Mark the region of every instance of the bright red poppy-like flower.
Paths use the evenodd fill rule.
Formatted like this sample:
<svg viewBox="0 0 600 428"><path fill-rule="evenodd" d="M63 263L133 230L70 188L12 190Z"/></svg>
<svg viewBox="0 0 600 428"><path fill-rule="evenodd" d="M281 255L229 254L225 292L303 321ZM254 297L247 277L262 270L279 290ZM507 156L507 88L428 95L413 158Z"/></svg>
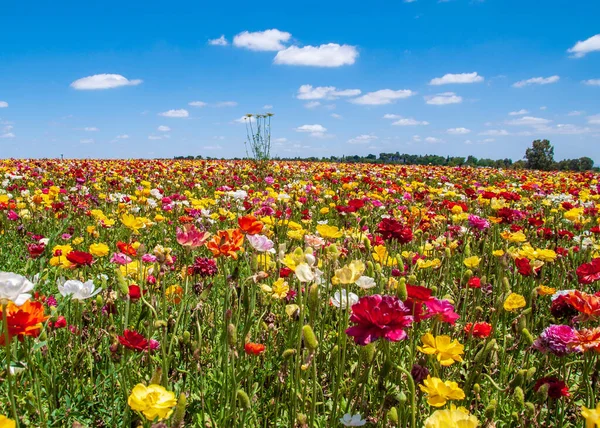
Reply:
<svg viewBox="0 0 600 428"><path fill-rule="evenodd" d="M17 306L10 301L6 307L6 320L8 328L9 339L16 337L21 341L27 336L37 337L40 333L42 327L42 323L50 317L44 315L44 305L40 302L28 300L22 306ZM5 344L5 337L3 333L0 337L0 344ZM0 310L0 320L3 320L3 314Z"/></svg>
<svg viewBox="0 0 600 428"><path fill-rule="evenodd" d="M492 330L492 325L486 322L478 322L474 323L467 323L465 326L463 331L468 335L471 335L476 338L487 338L491 334Z"/></svg>
<svg viewBox="0 0 600 428"><path fill-rule="evenodd" d="M585 321L596 319L600 317L600 297L576 290L564 296L567 303L573 308L579 312L578 320Z"/></svg>
<svg viewBox="0 0 600 428"><path fill-rule="evenodd" d="M397 297L393 296L370 295L360 298L358 302L352 306L352 314L349 320L356 325L347 329L346 333L354 338L355 343L364 346L380 338L384 338L390 341L399 341L407 338L407 334L405 328L410 327L413 321L410 311Z"/></svg>
<svg viewBox="0 0 600 428"><path fill-rule="evenodd" d="M257 234L261 232L264 226L264 224L251 215L249 215L238 218L238 225L242 231L249 235L253 235Z"/></svg>
<svg viewBox="0 0 600 428"><path fill-rule="evenodd" d="M116 244L120 252L130 256L134 257L137 255L137 251L133 245L120 241L119 240Z"/></svg>
<svg viewBox="0 0 600 428"><path fill-rule="evenodd" d="M125 329L123 335L124 336L117 336L120 343L127 348L137 351L141 351L154 350L159 347L159 342L155 340L151 339L149 340L139 333L135 331Z"/></svg>
<svg viewBox="0 0 600 428"><path fill-rule="evenodd" d="M535 393L544 385L548 384L548 396L554 399L558 399L562 397L570 397L569 389L565 382L555 377L545 377L539 379L536 383L534 387Z"/></svg>
<svg viewBox="0 0 600 428"><path fill-rule="evenodd" d="M467 283L467 286L471 288L481 288L481 279L478 277L475 276L471 277Z"/></svg>
<svg viewBox="0 0 600 428"><path fill-rule="evenodd" d="M395 240L403 244L411 242L413 238L413 233L410 227L404 225L398 221L394 219L389 218L385 218L378 224L378 228L376 232L382 236L384 240Z"/></svg>
<svg viewBox="0 0 600 428"><path fill-rule="evenodd" d="M244 348L246 353L250 355L258 355L262 354L265 350L265 345L256 343L255 343L250 342L245 344Z"/></svg>
<svg viewBox="0 0 600 428"><path fill-rule="evenodd" d="M515 260L515 264L519 273L523 276L532 276L537 273L539 269L534 271L528 258L516 258Z"/></svg>
<svg viewBox="0 0 600 428"><path fill-rule="evenodd" d="M67 260L72 263L78 267L83 266L91 266L93 260L93 256L89 253L81 251L70 251L66 256Z"/></svg>
<svg viewBox="0 0 600 428"><path fill-rule="evenodd" d="M576 271L578 278L579 283L584 284L590 284L596 281L600 280L600 258L595 258L589 263L585 263L578 267Z"/></svg>
<svg viewBox="0 0 600 428"><path fill-rule="evenodd" d="M411 315L413 316L414 322L420 322L424 313L423 306L424 302L432 299L431 295L432 291L428 288L422 286L418 286L406 284L408 296L404 304L409 310Z"/></svg>

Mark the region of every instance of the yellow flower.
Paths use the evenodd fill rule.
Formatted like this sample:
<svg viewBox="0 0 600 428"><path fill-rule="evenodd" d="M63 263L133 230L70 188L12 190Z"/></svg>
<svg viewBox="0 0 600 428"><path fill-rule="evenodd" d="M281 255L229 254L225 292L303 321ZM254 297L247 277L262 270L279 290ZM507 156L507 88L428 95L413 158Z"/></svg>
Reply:
<svg viewBox="0 0 600 428"><path fill-rule="evenodd" d="M329 213L329 209L328 207L324 207L322 208L321 208L319 212L324 215L324 214L328 214Z"/></svg>
<svg viewBox="0 0 600 428"><path fill-rule="evenodd" d="M165 294L168 300L173 303L178 304L181 302L181 297L183 294L183 288L180 286L176 284L169 287L165 290Z"/></svg>
<svg viewBox="0 0 600 428"><path fill-rule="evenodd" d="M91 244L89 248L89 251L93 256L98 257L103 257L109 254L109 248L106 244L102 243L97 243L99 244Z"/></svg>
<svg viewBox="0 0 600 428"><path fill-rule="evenodd" d="M340 231L338 227L324 224L321 224L316 227L317 231L323 238L330 239L336 239L342 237L343 235L342 231Z"/></svg>
<svg viewBox="0 0 600 428"><path fill-rule="evenodd" d="M335 285L340 284L351 284L357 281L365 271L365 265L362 261L358 260L353 260L350 264L345 266L340 269L335 270L335 275L332 279L332 283Z"/></svg>
<svg viewBox="0 0 600 428"><path fill-rule="evenodd" d="M549 287L544 285L541 285L537 287L537 291L538 295L545 296L552 295L556 292L556 288Z"/></svg>
<svg viewBox="0 0 600 428"><path fill-rule="evenodd" d="M434 337L431 333L427 333L421 337L421 339L423 346L416 347L419 351L429 355L437 355L437 359L442 366L449 366L456 362L462 362L463 360L461 356L464 352L464 346L456 340L452 341L450 337L445 335Z"/></svg>
<svg viewBox="0 0 600 428"><path fill-rule="evenodd" d="M564 218L570 221L574 222L578 220L583 215L584 209L585 208L573 208L563 214Z"/></svg>
<svg viewBox="0 0 600 428"><path fill-rule="evenodd" d="M518 231L513 233L506 231L501 233L502 238L510 242L516 243L520 243L528 241L525 235L522 231Z"/></svg>
<svg viewBox="0 0 600 428"><path fill-rule="evenodd" d="M178 403L173 392L168 391L160 385L152 384L147 387L142 384L137 384L133 389L128 399L128 405L135 411L141 412L148 420L152 421L156 419L161 420L168 418L173 412L172 408Z"/></svg>
<svg viewBox="0 0 600 428"><path fill-rule="evenodd" d="M136 217L130 214L124 214L121 218L121 222L128 228L135 232L136 232L140 229L145 227L146 225L146 219L140 217Z"/></svg>
<svg viewBox="0 0 600 428"><path fill-rule="evenodd" d="M73 266L71 262L67 260L66 256L69 252L73 251L71 245L56 245L52 250L53 257L51 258L49 262L51 266L59 266L65 268L69 268Z"/></svg>
<svg viewBox="0 0 600 428"><path fill-rule="evenodd" d="M477 256L472 256L467 258L463 260L463 262L466 267L470 268L474 268L478 267L482 259Z"/></svg>
<svg viewBox="0 0 600 428"><path fill-rule="evenodd" d="M74 238L72 242L74 246L75 245L78 245L84 241L84 238L82 237L76 237L78 238Z"/></svg>
<svg viewBox="0 0 600 428"><path fill-rule="evenodd" d="M16 422L13 420L6 417L2 415L0 415L0 428L15 428L16 426Z"/></svg>
<svg viewBox="0 0 600 428"><path fill-rule="evenodd" d="M437 410L425 420L424 428L476 428L479 424L479 422L475 416L470 414L465 408L461 407L457 408L452 404L449 409Z"/></svg>
<svg viewBox="0 0 600 428"><path fill-rule="evenodd" d="M586 428L592 428L600 426L600 403L598 403L596 408L589 409L583 406L581 408L581 415L585 418L586 422Z"/></svg>
<svg viewBox="0 0 600 428"><path fill-rule="evenodd" d="M272 287L263 284L261 287L262 290L270 294L272 298L280 300L280 299L284 299L287 295L289 291L289 286L287 282L283 278L279 278L278 280L273 283Z"/></svg>
<svg viewBox="0 0 600 428"><path fill-rule="evenodd" d="M287 235L290 239L301 240L302 240L304 236L306 233L306 231L302 229L298 229L296 230L289 230L287 231Z"/></svg>
<svg viewBox="0 0 600 428"><path fill-rule="evenodd" d="M505 254L503 250L501 248L500 250L496 250L492 252L493 255L497 257L501 257Z"/></svg>
<svg viewBox="0 0 600 428"><path fill-rule="evenodd" d="M441 261L437 258L429 260L418 259L417 264L418 269L424 269L431 268L436 269L440 267L441 265Z"/></svg>
<svg viewBox="0 0 600 428"><path fill-rule="evenodd" d="M397 260L389 255L386 247L382 245L378 245L373 248L375 252L372 255L374 260L379 263L383 266L394 266L397 264Z"/></svg>
<svg viewBox="0 0 600 428"><path fill-rule="evenodd" d="M503 306L506 311L513 311L517 309L522 308L526 306L526 302L524 297L522 295L515 293L510 293L508 297L506 299Z"/></svg>
<svg viewBox="0 0 600 428"><path fill-rule="evenodd" d="M419 385L420 389L428 395L427 400L428 404L435 407L442 407L450 400L461 400L465 398L464 391L460 388L456 382L450 381L443 381L438 377L433 378L429 375L423 382L423 385Z"/></svg>

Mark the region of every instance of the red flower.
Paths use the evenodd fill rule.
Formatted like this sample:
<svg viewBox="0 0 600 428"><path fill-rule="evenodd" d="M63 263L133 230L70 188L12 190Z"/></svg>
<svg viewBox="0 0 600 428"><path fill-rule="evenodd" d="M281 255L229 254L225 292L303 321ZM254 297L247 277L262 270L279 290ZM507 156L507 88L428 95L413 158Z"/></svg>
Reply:
<svg viewBox="0 0 600 428"><path fill-rule="evenodd" d="M142 292L141 288L137 285L133 284L128 286L128 294L131 301L134 302L141 298L142 294L146 294L146 290Z"/></svg>
<svg viewBox="0 0 600 428"><path fill-rule="evenodd" d="M410 311L396 296L379 295L363 296L357 303L352 306L352 313L350 321L356 324L345 331L349 336L353 336L355 343L364 346L380 338L384 338L390 341L398 341L406 339L407 335L404 329L412 324L414 318L410 315Z"/></svg>
<svg viewBox="0 0 600 428"><path fill-rule="evenodd" d="M138 254L137 253L136 249L130 244L120 241L118 241L116 245L120 252L130 256L134 257Z"/></svg>
<svg viewBox="0 0 600 428"><path fill-rule="evenodd" d="M472 323L467 323L464 328L464 332L468 335L472 335L473 337L480 338L487 338L491 333L492 329L492 325L486 322L478 322L474 324Z"/></svg>
<svg viewBox="0 0 600 428"><path fill-rule="evenodd" d="M432 291L426 287L420 286L415 286L407 284L406 286L407 290L408 297L404 303L405 306L409 309L410 313L413 317L415 322L419 322L422 320L423 310L423 303L427 301L432 299L431 295Z"/></svg>
<svg viewBox="0 0 600 428"><path fill-rule="evenodd" d="M37 258L42 255L45 249L45 244L41 243L42 244L32 244L28 245L28 251L31 258L33 259Z"/></svg>
<svg viewBox="0 0 600 428"><path fill-rule="evenodd" d="M534 270L531 266L529 259L525 258L516 258L515 261L516 266L519 273L524 276L533 276L538 271L534 271Z"/></svg>
<svg viewBox="0 0 600 428"><path fill-rule="evenodd" d="M411 242L413 238L413 234L411 228L405 226L395 219L385 218L378 225L377 233L378 233L382 236L384 240L396 240L403 244Z"/></svg>
<svg viewBox="0 0 600 428"><path fill-rule="evenodd" d="M93 257L90 253L79 251L70 251L66 256L67 260L72 263L78 267L83 266L91 266L93 261Z"/></svg>
<svg viewBox="0 0 600 428"><path fill-rule="evenodd" d="M132 330L125 329L123 335L124 336L117 336L120 343L127 348L132 350L139 351L153 350L159 348L159 343L155 340L149 340L139 333Z"/></svg>
<svg viewBox="0 0 600 428"><path fill-rule="evenodd" d="M294 271L291 270L291 269L284 266L280 268L279 275L282 278L286 278L290 276Z"/></svg>
<svg viewBox="0 0 600 428"><path fill-rule="evenodd" d="M261 232L264 226L264 224L251 215L248 215L243 217L238 218L238 225L242 231L249 235L253 235L257 234Z"/></svg>
<svg viewBox="0 0 600 428"><path fill-rule="evenodd" d="M473 276L475 277L471 277L467 283L467 286L471 288L481 288L481 280L479 277Z"/></svg>
<svg viewBox="0 0 600 428"><path fill-rule="evenodd" d="M245 351L248 355L258 355L262 354L265 350L265 345L256 343L248 342L250 343L246 343L244 347Z"/></svg>
<svg viewBox="0 0 600 428"><path fill-rule="evenodd" d="M583 264L577 268L576 273L578 277L579 283L584 284L590 284L596 281L600 280L600 258L595 258L589 263Z"/></svg>
<svg viewBox="0 0 600 428"><path fill-rule="evenodd" d="M536 383L534 387L536 393L543 385L547 384L549 387L548 392L548 396L554 399L558 399L562 397L570 397L569 389L565 382L560 380L555 377L545 377L539 379Z"/></svg>
<svg viewBox="0 0 600 428"><path fill-rule="evenodd" d="M53 326L55 328L65 328L67 324L66 322L66 318L63 316L59 316Z"/></svg>

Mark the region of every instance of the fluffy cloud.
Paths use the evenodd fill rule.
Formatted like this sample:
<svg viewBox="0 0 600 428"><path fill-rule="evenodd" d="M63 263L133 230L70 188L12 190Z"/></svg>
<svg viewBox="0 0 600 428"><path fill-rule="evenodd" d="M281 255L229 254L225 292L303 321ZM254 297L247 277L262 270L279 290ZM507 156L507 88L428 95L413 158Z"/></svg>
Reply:
<svg viewBox="0 0 600 428"><path fill-rule="evenodd" d="M95 132L100 130L96 127L87 127L83 128L84 131L91 132Z"/></svg>
<svg viewBox="0 0 600 428"><path fill-rule="evenodd" d="M193 101L187 104L190 106L197 107L203 107L207 105L207 103L200 101Z"/></svg>
<svg viewBox="0 0 600 428"><path fill-rule="evenodd" d="M478 83L484 81L484 77L480 76L476 71L471 73L447 74L440 78L435 78L430 81L429 85L461 84Z"/></svg>
<svg viewBox="0 0 600 428"><path fill-rule="evenodd" d="M8 103L4 101L0 101L0 108L6 108L8 107Z"/></svg>
<svg viewBox="0 0 600 428"><path fill-rule="evenodd" d="M273 107L273 105L266 104L268 105L265 105L264 104L263 109L268 110L272 109Z"/></svg>
<svg viewBox="0 0 600 428"><path fill-rule="evenodd" d="M573 47L568 50L569 53L571 53L573 58L580 58L584 57L588 53L596 51L600 51L600 34L597 34L583 41L578 41Z"/></svg>
<svg viewBox="0 0 600 428"><path fill-rule="evenodd" d="M254 117L250 116L242 116L241 118L234 120L234 122L239 123L255 123L256 121L256 119Z"/></svg>
<svg viewBox="0 0 600 428"><path fill-rule="evenodd" d="M159 113L160 116L172 118L185 118L189 117L189 113L187 110L183 109L179 109L175 110L173 109L165 112Z"/></svg>
<svg viewBox="0 0 600 428"><path fill-rule="evenodd" d="M114 138L118 139L128 139L129 137L129 135L125 134L121 134L123 135L118 135L118 136Z"/></svg>
<svg viewBox="0 0 600 428"><path fill-rule="evenodd" d="M327 130L326 128L319 124L314 124L310 125L303 125L294 129L296 130L294 131L304 133L308 133L312 136L317 137L323 137L325 134Z"/></svg>
<svg viewBox="0 0 600 428"><path fill-rule="evenodd" d="M439 143L443 142L443 140L435 137L429 137L425 138L425 141L429 143Z"/></svg>
<svg viewBox="0 0 600 428"><path fill-rule="evenodd" d="M551 121L547 119L535 117L527 116L525 116L518 119L510 120L512 121L507 121L506 124L511 125L517 125L532 126L548 124Z"/></svg>
<svg viewBox="0 0 600 428"><path fill-rule="evenodd" d="M445 131L449 134L456 135L467 134L471 132L471 130L463 127L459 127L457 128L450 128Z"/></svg>
<svg viewBox="0 0 600 428"><path fill-rule="evenodd" d="M325 87L314 87L311 85L305 84L298 89L297 96L298 99L307 100L313 100L326 99L331 100L336 99L340 97L344 97L355 96L360 95L361 91L358 89L351 89L339 90L335 87L331 86Z"/></svg>
<svg viewBox="0 0 600 428"><path fill-rule="evenodd" d="M259 32L251 32L245 31L238 34L234 37L233 42L234 46L256 51L280 51L285 48L284 43L288 41L291 37L290 33L281 31L276 29L272 29Z"/></svg>
<svg viewBox="0 0 600 428"><path fill-rule="evenodd" d="M222 101L224 102L219 102L215 105L218 107L234 107L238 105L238 103L234 101Z"/></svg>
<svg viewBox="0 0 600 428"><path fill-rule="evenodd" d="M94 140L92 139L81 139L80 142L82 144L90 144L94 143Z"/></svg>
<svg viewBox="0 0 600 428"><path fill-rule="evenodd" d="M416 94L417 93L407 89L399 90L383 89L374 92L370 92L360 97L350 100L352 103L364 105L384 105L389 104L393 102L398 99L402 99L407 98Z"/></svg>
<svg viewBox="0 0 600 428"><path fill-rule="evenodd" d="M362 134L347 141L348 144L367 144L378 139L378 137L373 135Z"/></svg>
<svg viewBox="0 0 600 428"><path fill-rule="evenodd" d="M529 113L529 111L524 109L520 109L522 110L510 112L509 115L512 116L524 115Z"/></svg>
<svg viewBox="0 0 600 428"><path fill-rule="evenodd" d="M585 112L583 111L572 111L568 113L568 116L579 116L583 114Z"/></svg>
<svg viewBox="0 0 600 428"><path fill-rule="evenodd" d="M121 75L115 74L97 74L76 80L69 85L76 90L95 90L108 89L126 86L135 86L141 84L143 80L137 79L130 80Z"/></svg>
<svg viewBox="0 0 600 428"><path fill-rule="evenodd" d="M332 113L330 116L333 118L337 119L341 119L343 118L340 114Z"/></svg>
<svg viewBox="0 0 600 428"><path fill-rule="evenodd" d="M499 130L491 129L493 130L489 130L482 132L481 132L477 135L488 136L507 136L511 134L507 131L503 129Z"/></svg>
<svg viewBox="0 0 600 428"><path fill-rule="evenodd" d="M429 125L429 122L425 121L419 121L412 118L404 118L400 116L394 115L384 115L384 118L391 119L398 119L393 122L392 125L399 126L412 126L425 125Z"/></svg>
<svg viewBox="0 0 600 428"><path fill-rule="evenodd" d="M554 75L549 77L543 78L545 77L536 77L525 80L522 80L514 83L512 86L517 88L521 88L530 85L536 84L543 85L555 83L559 81L560 77L558 75Z"/></svg>
<svg viewBox="0 0 600 428"><path fill-rule="evenodd" d="M588 123L588 124L599 125L600 125L600 114L596 115L587 117Z"/></svg>
<svg viewBox="0 0 600 428"><path fill-rule="evenodd" d="M594 86L600 86L600 79L588 79L590 80L586 80L582 81L582 83L587 85Z"/></svg>
<svg viewBox="0 0 600 428"><path fill-rule="evenodd" d="M305 47L291 46L278 52L274 59L274 64L324 67L337 67L354 64L359 54L355 46L330 43L317 46L303 46Z"/></svg>
<svg viewBox="0 0 600 428"><path fill-rule="evenodd" d="M462 97L457 95L453 92L446 92L442 93L432 96L426 96L425 99L427 104L434 105L444 105L462 103Z"/></svg>
<svg viewBox="0 0 600 428"><path fill-rule="evenodd" d="M224 35L222 35L218 38L214 39L209 39L208 43L209 45L218 46L226 46L229 44L227 40Z"/></svg>
<svg viewBox="0 0 600 428"><path fill-rule="evenodd" d="M555 126L541 125L535 127L535 131L547 135L557 134L562 135L579 135L588 133L592 132L592 129L588 127L581 127L576 125L570 124L558 124Z"/></svg>
<svg viewBox="0 0 600 428"><path fill-rule="evenodd" d="M167 126L162 125L158 127L157 130L163 132L167 132L171 130L171 128Z"/></svg>
<svg viewBox="0 0 600 428"><path fill-rule="evenodd" d="M321 105L322 104L318 101L311 101L309 102L304 104L304 107L308 109L316 108L317 107Z"/></svg>
<svg viewBox="0 0 600 428"><path fill-rule="evenodd" d="M16 134L9 132L8 133L0 134L0 138L6 138L6 139L10 138L14 138Z"/></svg>

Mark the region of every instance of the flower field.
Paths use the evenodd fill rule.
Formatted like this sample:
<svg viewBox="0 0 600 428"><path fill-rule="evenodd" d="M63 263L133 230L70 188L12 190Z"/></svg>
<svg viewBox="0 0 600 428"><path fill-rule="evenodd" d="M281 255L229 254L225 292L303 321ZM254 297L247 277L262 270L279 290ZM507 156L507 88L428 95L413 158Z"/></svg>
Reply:
<svg viewBox="0 0 600 428"><path fill-rule="evenodd" d="M574 174L488 169L284 162L272 162L263 170L250 161L102 161L0 160L0 301L2 305L0 426L304 427L369 426L392 427L551 427L600 426L598 379L600 371L600 295L596 281L600 280L600 176L592 173Z"/></svg>

